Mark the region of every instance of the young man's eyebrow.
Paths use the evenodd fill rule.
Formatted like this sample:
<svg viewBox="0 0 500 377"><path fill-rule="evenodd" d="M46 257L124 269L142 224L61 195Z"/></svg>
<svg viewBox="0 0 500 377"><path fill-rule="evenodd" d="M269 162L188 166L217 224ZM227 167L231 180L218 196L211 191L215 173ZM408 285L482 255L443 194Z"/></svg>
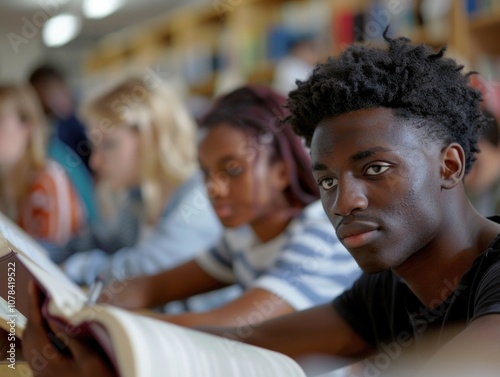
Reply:
<svg viewBox="0 0 500 377"><path fill-rule="evenodd" d="M358 162L368 158L371 157L378 152L389 152L392 150L387 148L381 147L373 147L356 153L350 157L351 162ZM324 171L328 170L328 166L320 162L315 162L312 166L312 170L315 171Z"/></svg>
<svg viewBox="0 0 500 377"><path fill-rule="evenodd" d="M390 149L382 147L374 147L356 153L350 157L351 162L358 162L371 157L378 152L387 152L391 151Z"/></svg>
<svg viewBox="0 0 500 377"><path fill-rule="evenodd" d="M328 167L324 164L319 162L315 162L312 166L312 170L315 171L324 171L328 170Z"/></svg>

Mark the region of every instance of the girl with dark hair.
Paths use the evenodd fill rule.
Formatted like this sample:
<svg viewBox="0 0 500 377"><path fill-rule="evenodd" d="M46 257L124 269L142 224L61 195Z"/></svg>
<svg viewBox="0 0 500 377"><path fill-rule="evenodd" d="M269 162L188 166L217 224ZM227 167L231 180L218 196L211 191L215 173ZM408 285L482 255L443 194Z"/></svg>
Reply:
<svg viewBox="0 0 500 377"><path fill-rule="evenodd" d="M260 87L245 87L219 98L200 122L201 133L198 155L212 205L225 228L225 234L216 247L201 253L198 257L175 268L152 276L135 278L123 283L124 289L113 295L106 289L100 299L130 309L156 306L237 283L245 290L242 296L223 306L209 312L174 315L154 315L164 320L188 326L255 324L267 319L327 302L347 288L359 274L358 266L339 242L319 202L318 189L310 171L310 159L300 140L279 121L285 115L284 98L268 89ZM186 219L196 216L197 207L193 197L193 208L184 208Z"/></svg>

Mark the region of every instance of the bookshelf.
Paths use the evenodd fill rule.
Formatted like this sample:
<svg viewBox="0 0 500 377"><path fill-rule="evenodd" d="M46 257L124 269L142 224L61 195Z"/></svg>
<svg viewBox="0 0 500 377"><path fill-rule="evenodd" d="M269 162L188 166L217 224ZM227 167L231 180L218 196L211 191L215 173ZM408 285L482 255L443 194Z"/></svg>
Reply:
<svg viewBox="0 0 500 377"><path fill-rule="evenodd" d="M496 56L500 55L500 45L499 41L500 29L500 8L496 13L485 15L480 15L472 17L469 26L471 45L479 46L479 49L488 54Z"/></svg>
<svg viewBox="0 0 500 377"><path fill-rule="evenodd" d="M284 55L287 33L291 32L316 34L321 44L324 57L339 53L347 44L360 39L374 43L380 41L384 20L389 20L392 34L406 35L418 43L426 43L437 49L447 42L451 53L469 62L472 68L476 68L476 64L484 64L484 56L491 66L496 66L500 51L496 36L500 33L500 2L476 0L451 0L449 8L441 18L425 21L425 14L421 14L423 0L400 2L385 0L214 0L203 5L188 6L159 17L155 20L103 39L89 55L85 65L84 76L91 76L103 71L114 72L130 66L149 67L160 64L163 70L183 79L191 94L210 97L217 92L221 79L231 73L234 81L256 83L269 83L273 78L275 62ZM395 3L400 8L391 8Z"/></svg>

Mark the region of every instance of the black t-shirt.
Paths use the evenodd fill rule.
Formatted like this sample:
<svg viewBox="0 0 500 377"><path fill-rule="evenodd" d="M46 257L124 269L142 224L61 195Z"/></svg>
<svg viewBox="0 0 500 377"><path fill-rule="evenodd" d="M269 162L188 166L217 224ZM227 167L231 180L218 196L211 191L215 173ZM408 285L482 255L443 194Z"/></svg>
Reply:
<svg viewBox="0 0 500 377"><path fill-rule="evenodd" d="M361 337L380 351L384 351L397 349L412 352L414 356L426 358L475 319L486 314L500 313L500 233L492 242L486 251L478 257L460 280L456 289L452 292L455 282L443 281L441 295L437 299L447 299L433 310L427 310L403 281L391 271L374 274L364 274L356 281L351 289L345 292L333 301L333 307L341 316ZM419 347L430 333L434 338L423 347ZM452 332L442 331L444 327L450 327L454 324ZM500 222L500 217L492 218L495 222Z"/></svg>

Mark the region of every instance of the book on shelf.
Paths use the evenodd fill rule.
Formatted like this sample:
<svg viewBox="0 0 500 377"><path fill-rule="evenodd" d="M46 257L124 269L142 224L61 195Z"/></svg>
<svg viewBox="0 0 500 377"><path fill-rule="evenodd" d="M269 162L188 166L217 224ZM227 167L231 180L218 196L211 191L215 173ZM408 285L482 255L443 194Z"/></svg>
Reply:
<svg viewBox="0 0 500 377"><path fill-rule="evenodd" d="M43 294L41 312L44 317L54 322L60 330L56 335L63 343L67 336L80 338L95 344L97 352L101 352L103 358L107 358L119 377L146 377L161 376L248 377L252 376L267 377L305 377L305 373L296 362L283 354L164 322L104 304L87 305L88 298L81 288L68 279L35 242L0 212L0 295L0 326L9 332L9 320L16 314L17 335L22 339L22 331L26 325L24 314L28 309L28 283L32 279Z"/></svg>

